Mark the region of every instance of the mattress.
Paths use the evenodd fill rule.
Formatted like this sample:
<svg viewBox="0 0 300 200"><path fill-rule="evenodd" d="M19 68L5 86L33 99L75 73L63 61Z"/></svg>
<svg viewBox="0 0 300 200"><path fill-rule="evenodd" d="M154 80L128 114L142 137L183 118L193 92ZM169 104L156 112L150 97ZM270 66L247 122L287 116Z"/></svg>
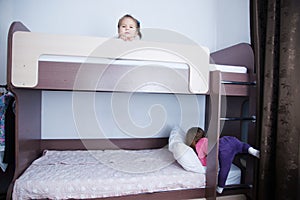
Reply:
<svg viewBox="0 0 300 200"><path fill-rule="evenodd" d="M247 73L247 68L243 66L237 66L227 65L213 64L215 65L210 65L210 71L213 71L218 70L222 72L238 73Z"/></svg>
<svg viewBox="0 0 300 200"><path fill-rule="evenodd" d="M165 148L160 149L148 150L136 150L132 151L120 150L75 151L45 151L43 155L32 163L20 177L16 180L13 191L13 199L65 199L74 198L78 199L89 198L96 198L127 195L145 193L150 193L164 191L201 188L205 187L205 175L184 170L174 159L172 154ZM240 169L233 167L230 175L233 179L229 178L231 184L238 184L240 179Z"/></svg>
<svg viewBox="0 0 300 200"><path fill-rule="evenodd" d="M140 66L153 66L166 67L176 69L189 69L188 65L186 63L172 62L153 61L139 60L116 59L88 57L90 58L76 56L61 56L47 55L44 55L40 56L39 61L50 62L61 62L82 63L86 63L103 64L108 65L129 66L137 67ZM247 73L247 68L243 66L222 65L216 64L211 64L209 70L212 71L218 70L222 72L241 73Z"/></svg>

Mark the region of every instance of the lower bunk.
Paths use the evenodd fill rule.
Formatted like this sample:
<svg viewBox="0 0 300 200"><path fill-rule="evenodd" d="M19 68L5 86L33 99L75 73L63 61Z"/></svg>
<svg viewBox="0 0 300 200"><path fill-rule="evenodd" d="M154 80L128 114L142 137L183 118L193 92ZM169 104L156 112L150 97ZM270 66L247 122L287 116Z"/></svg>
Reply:
<svg viewBox="0 0 300 200"><path fill-rule="evenodd" d="M67 151L45 150L42 156L33 162L19 178L15 181L13 193L13 199L88 199L103 198L114 199L114 197L121 197L131 199L135 198L139 199L150 194L159 195L168 194L162 199L173 199L196 198L205 197L206 173L198 173L185 170L174 158L173 154L165 146L164 148L141 150L77 150ZM241 171L237 166L232 165L226 185L240 184L241 175Z"/></svg>

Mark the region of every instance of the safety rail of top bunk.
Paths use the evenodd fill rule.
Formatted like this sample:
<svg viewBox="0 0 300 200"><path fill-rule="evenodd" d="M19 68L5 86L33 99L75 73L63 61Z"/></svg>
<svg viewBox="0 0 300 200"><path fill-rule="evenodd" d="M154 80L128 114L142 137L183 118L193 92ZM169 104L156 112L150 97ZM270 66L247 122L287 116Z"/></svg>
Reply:
<svg viewBox="0 0 300 200"><path fill-rule="evenodd" d="M104 38L80 36L73 36L38 33L26 31L15 31L12 36L11 68L8 79L12 87L21 88L52 89L77 90L80 91L114 91L127 92L131 91L169 93L200 94L204 94L208 93L209 66L209 53L207 48L196 45L188 45L168 43L141 41L125 42L121 40L112 38ZM55 68L55 63L51 63L50 68L46 71L39 67L46 63L38 60L42 55L59 56L72 56L85 58L86 63L79 63L76 67L72 66L68 66L68 62ZM142 61L165 62L170 63L171 67L162 67L159 63L135 67L121 67L113 62L121 60L126 61ZM188 68L188 78L184 78L180 73L181 69L176 69L172 68L172 64L185 64ZM94 58L106 60L104 63L90 63L89 61ZM46 75L48 71L53 71L52 77ZM55 79L57 75L61 78L59 80ZM53 85L51 86L47 85L50 81Z"/></svg>

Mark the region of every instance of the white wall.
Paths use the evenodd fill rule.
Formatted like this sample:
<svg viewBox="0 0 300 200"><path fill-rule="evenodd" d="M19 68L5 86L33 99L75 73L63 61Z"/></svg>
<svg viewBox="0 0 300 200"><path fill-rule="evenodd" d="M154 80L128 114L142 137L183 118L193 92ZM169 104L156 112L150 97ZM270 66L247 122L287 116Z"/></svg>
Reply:
<svg viewBox="0 0 300 200"><path fill-rule="evenodd" d="M250 21L249 8L249 4L248 0L217 0L217 8L218 12L216 12L217 25L216 26L216 50L224 48L240 42L250 43Z"/></svg>
<svg viewBox="0 0 300 200"><path fill-rule="evenodd" d="M42 94L44 98L42 113L43 118L42 137L50 139L53 138L108 138L139 137L155 137L168 136L172 127L179 126L186 130L193 126L197 126L204 127L205 107L205 97L202 95L180 95L170 94L124 93L110 93L106 92L102 93L80 92L58 92L55 91Z"/></svg>
<svg viewBox="0 0 300 200"><path fill-rule="evenodd" d="M125 14L131 14L140 20L142 28L149 29L166 29L180 34L203 46L207 46L212 52L237 43L250 41L249 20L249 0L153 0L149 1L135 0L24 0L0 0L0 84L6 84L6 55L7 35L10 23L14 21L20 21L26 25L31 31L61 34L87 35L91 36L110 37L116 36L117 30L116 26L119 18ZM72 108L72 94L65 92L61 93L51 92L43 92L43 133L44 137L57 137L62 134L67 133L71 135L64 135L61 137L75 137L77 129ZM134 116L142 116L150 106L142 102L152 102L146 94L139 96L135 103L138 107L132 110ZM178 101L173 96L163 95L157 103L163 105L173 105L173 109L177 107ZM175 123L178 123L181 119L172 114L172 107L165 110L167 114L167 122L164 126L164 128L168 127ZM117 125L112 122L108 122L102 127L107 131L110 127L114 133L112 137L118 137L121 133ZM174 42L178 42L173 40L166 35L154 35L159 40L168 40ZM112 98L106 94L97 94L96 98L108 100ZM204 122L204 116L202 110L199 116L202 121L198 123L202 126ZM203 103L198 107L201 111L205 101L203 97L197 100ZM155 39L154 36L145 35L144 39ZM96 110L97 116L101 113L98 108ZM112 115L112 113L107 113L107 115ZM148 119L141 123L146 123ZM176 110L177 113L182 111ZM63 112L64 116L60 116Z"/></svg>

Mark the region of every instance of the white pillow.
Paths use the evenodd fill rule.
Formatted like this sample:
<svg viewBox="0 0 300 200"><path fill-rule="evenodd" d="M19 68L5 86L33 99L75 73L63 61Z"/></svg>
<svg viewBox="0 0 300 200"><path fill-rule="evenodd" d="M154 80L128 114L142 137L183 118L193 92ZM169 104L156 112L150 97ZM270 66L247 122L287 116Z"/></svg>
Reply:
<svg viewBox="0 0 300 200"><path fill-rule="evenodd" d="M172 152L174 157L177 161L185 170L194 172L199 173L205 173L206 169L206 167L202 165L196 154L193 149L185 144L185 133L178 127L174 127L171 131L169 138L169 151L171 151Z"/></svg>

